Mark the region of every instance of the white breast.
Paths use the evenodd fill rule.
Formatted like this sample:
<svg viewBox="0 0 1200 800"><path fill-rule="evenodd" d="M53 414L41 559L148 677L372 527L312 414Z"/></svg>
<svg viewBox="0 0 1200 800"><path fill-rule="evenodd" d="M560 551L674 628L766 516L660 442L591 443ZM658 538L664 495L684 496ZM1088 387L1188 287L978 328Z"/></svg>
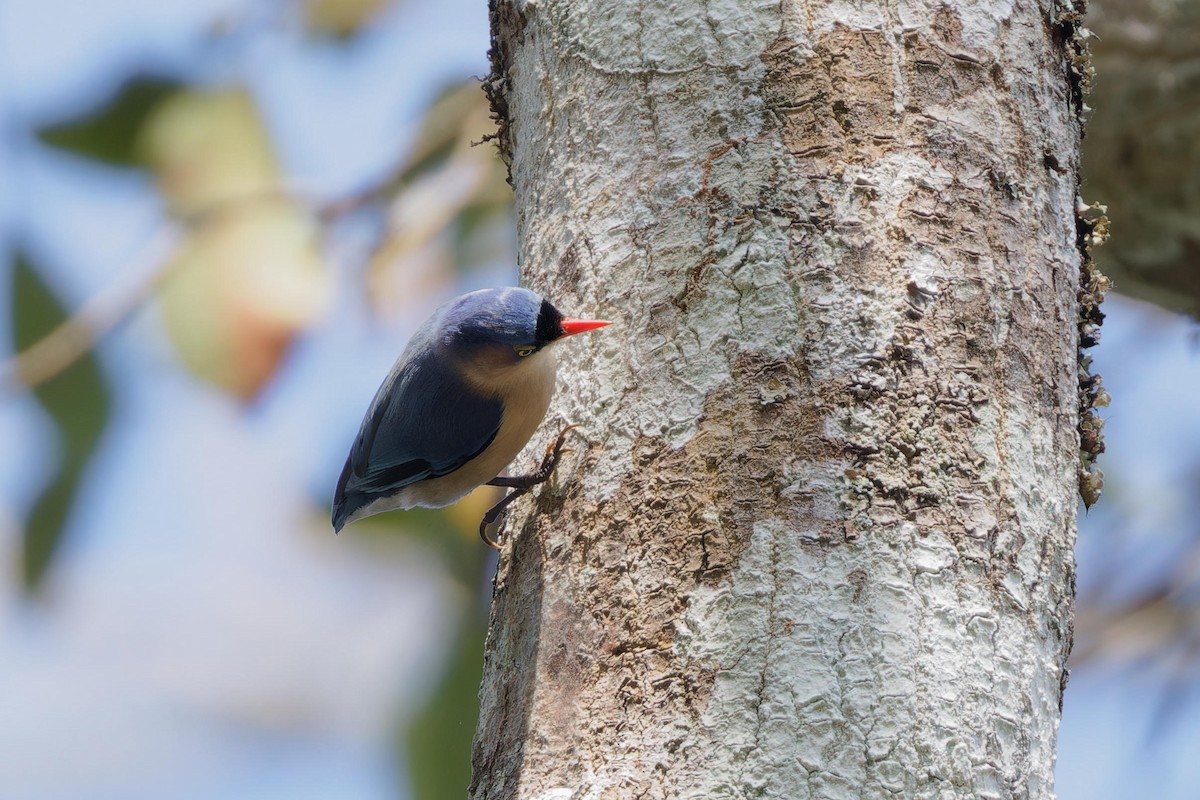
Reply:
<svg viewBox="0 0 1200 800"><path fill-rule="evenodd" d="M502 399L504 408L501 424L495 439L483 452L454 472L438 478L418 482L406 487L393 497L377 501L365 510L368 514L393 508L440 507L454 503L474 489L500 474L527 444L547 412L556 382L556 361L553 347L547 347L514 366L476 382L478 388ZM367 510L381 503L389 503L384 507Z"/></svg>

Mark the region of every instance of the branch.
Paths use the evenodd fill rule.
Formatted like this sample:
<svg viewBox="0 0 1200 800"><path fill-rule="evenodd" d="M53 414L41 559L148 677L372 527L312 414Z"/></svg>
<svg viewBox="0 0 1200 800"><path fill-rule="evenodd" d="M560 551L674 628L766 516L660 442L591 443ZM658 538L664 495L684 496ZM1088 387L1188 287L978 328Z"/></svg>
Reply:
<svg viewBox="0 0 1200 800"><path fill-rule="evenodd" d="M182 221L182 225L170 225L147 246L139 261L154 263L145 273L131 284L115 286L96 295L42 339L0 364L0 392L13 392L22 388L33 389L52 379L85 355L151 299L169 276L175 261L172 256L185 230L202 227L214 219L263 202L290 202L310 207L323 223L329 223L371 204L388 198L393 182L385 181L352 195L323 204L314 203L283 191L271 191L230 200Z"/></svg>
<svg viewBox="0 0 1200 800"><path fill-rule="evenodd" d="M0 365L0 391L14 392L21 388L32 389L52 379L85 355L101 340L126 320L152 296L170 272L175 261L169 257L181 238L179 229L172 226L154 238L138 260L154 264L130 285L117 285L98 293L47 335Z"/></svg>

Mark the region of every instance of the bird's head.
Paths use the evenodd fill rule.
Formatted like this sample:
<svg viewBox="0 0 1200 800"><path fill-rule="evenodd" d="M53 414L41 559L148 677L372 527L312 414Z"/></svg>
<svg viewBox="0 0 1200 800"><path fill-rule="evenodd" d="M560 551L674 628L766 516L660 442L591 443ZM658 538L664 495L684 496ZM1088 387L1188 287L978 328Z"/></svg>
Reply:
<svg viewBox="0 0 1200 800"><path fill-rule="evenodd" d="M458 359L484 372L504 371L538 360L538 355L549 345L565 337L609 325L609 321L566 318L553 304L528 289L509 287L481 290L464 295L451 302L444 310L439 322L440 344Z"/></svg>

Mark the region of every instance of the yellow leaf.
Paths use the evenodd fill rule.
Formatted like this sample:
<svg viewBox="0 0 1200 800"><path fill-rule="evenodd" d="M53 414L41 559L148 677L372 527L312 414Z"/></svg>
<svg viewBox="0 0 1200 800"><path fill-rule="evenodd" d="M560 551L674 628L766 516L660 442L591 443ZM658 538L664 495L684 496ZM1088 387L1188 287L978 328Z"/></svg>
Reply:
<svg viewBox="0 0 1200 800"><path fill-rule="evenodd" d="M163 102L150 116L139 143L172 210L192 223L162 295L167 330L183 362L200 377L249 400L258 394L276 371L294 337L322 314L330 296L330 277L318 254L318 227L311 215L283 196L280 169L267 132L249 94L239 88L213 91L181 91Z"/></svg>
<svg viewBox="0 0 1200 800"><path fill-rule="evenodd" d="M234 205L254 201L279 192L280 170L264 125L249 94L239 88L214 91L183 91L164 101L150 117L140 139L140 148L159 180L161 189L173 211L185 217L216 211L230 211Z"/></svg>
<svg viewBox="0 0 1200 800"><path fill-rule="evenodd" d="M308 26L316 31L342 37L353 35L372 21L382 9L389 5L388 0L308 0L305 7L305 15Z"/></svg>
<svg viewBox="0 0 1200 800"><path fill-rule="evenodd" d="M178 253L172 280L167 283L162 295L167 330L184 363L203 379L247 399L255 397L274 374L295 336L323 314L331 294L330 275L318 257L316 222L299 210L284 203L266 204L221 216L194 231Z"/></svg>

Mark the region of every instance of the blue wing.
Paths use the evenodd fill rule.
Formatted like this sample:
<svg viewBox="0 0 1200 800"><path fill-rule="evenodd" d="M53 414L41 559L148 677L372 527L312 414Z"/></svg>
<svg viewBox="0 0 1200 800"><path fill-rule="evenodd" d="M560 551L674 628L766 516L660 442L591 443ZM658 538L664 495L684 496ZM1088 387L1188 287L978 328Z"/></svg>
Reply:
<svg viewBox="0 0 1200 800"><path fill-rule="evenodd" d="M498 432L503 412L502 402L475 394L459 376L453 364L434 353L426 336L415 337L378 391L368 411L338 481L333 504L333 525L338 531L355 511L412 483L449 474L486 449Z"/></svg>

